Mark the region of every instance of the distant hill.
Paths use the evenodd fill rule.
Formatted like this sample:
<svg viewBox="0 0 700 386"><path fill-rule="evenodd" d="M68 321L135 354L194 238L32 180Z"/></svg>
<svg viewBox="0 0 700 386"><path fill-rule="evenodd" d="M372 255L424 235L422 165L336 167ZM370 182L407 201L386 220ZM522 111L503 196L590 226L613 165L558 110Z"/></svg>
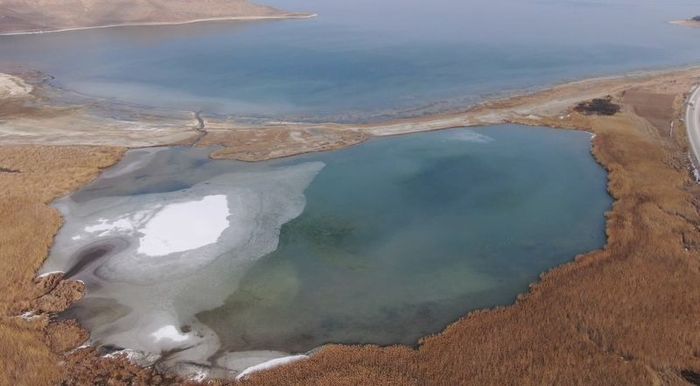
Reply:
<svg viewBox="0 0 700 386"><path fill-rule="evenodd" d="M309 15L286 13L271 7L253 4L246 0L0 0L0 34L30 32L45 32L69 29L102 27L117 25L150 24L177 24L209 19L240 19L300 17Z"/></svg>

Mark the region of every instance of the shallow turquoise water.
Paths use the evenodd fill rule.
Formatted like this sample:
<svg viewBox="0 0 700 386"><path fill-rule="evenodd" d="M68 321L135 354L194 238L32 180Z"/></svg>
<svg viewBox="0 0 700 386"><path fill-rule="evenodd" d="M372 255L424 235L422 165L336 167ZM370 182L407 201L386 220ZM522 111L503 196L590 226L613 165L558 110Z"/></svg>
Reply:
<svg viewBox="0 0 700 386"><path fill-rule="evenodd" d="M637 70L698 63L700 31L667 24L669 20L686 18L698 13L697 2L685 0L613 0L599 1L577 0L548 1L532 0L385 0L381 1L307 0L269 0L274 5L293 10L319 12L318 19L253 23L215 23L168 27L121 28L32 36L0 37L0 61L28 64L57 76L57 83L83 92L136 102L243 116L358 121L444 110L480 101L486 96L574 79Z"/></svg>
<svg viewBox="0 0 700 386"><path fill-rule="evenodd" d="M200 320L217 331L225 348L233 351L264 349L301 352L325 343L415 344L421 336L435 333L470 310L511 303L542 272L572 259L575 255L601 247L605 243L603 213L610 205L604 172L590 157L590 134L506 126L473 131L455 130L374 141L348 150L306 157L293 161L322 161L327 165L306 190L307 205L302 215L283 226L278 249L255 264L223 307L199 316Z"/></svg>

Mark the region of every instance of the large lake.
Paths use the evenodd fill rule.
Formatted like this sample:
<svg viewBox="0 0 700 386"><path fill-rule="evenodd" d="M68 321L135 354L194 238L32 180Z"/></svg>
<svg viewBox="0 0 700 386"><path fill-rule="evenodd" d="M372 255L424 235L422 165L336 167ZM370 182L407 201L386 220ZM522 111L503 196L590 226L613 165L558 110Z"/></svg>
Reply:
<svg viewBox="0 0 700 386"><path fill-rule="evenodd" d="M512 303L542 272L605 245L604 214L612 202L606 191L606 172L590 156L590 134L552 129L503 126L475 130L461 129L376 140L345 150L253 164L207 159L209 149L169 148L130 151L125 159L91 185L56 203L66 219L43 271L65 271L70 278L82 280L88 285L87 296L70 312L91 330L93 341L99 345L175 355L170 360L179 363L208 363L238 370L260 351L304 352L326 343L416 344L420 337L437 332L471 310Z"/></svg>
<svg viewBox="0 0 700 386"><path fill-rule="evenodd" d="M27 64L56 76L58 84L89 94L112 97L148 105L158 105L241 116L318 120L360 121L450 109L480 101L485 97L586 77L697 63L700 59L700 31L667 24L669 20L687 18L699 13L696 0L380 0L271 0L267 2L288 10L319 12L318 19L247 23L215 23L165 27L122 28L27 36L0 37L0 61Z"/></svg>

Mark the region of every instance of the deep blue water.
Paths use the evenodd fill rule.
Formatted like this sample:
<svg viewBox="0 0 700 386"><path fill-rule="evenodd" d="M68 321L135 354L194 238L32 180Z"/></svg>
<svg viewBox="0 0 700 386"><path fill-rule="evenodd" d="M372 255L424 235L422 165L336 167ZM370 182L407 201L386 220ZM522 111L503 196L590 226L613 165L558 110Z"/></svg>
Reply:
<svg viewBox="0 0 700 386"><path fill-rule="evenodd" d="M56 76L59 84L86 93L117 98L138 103L241 116L358 121L444 110L477 102L489 96L586 77L697 63L700 59L700 31L667 24L669 20L687 18L700 12L697 2L688 0L567 0L386 0L382 1L304 0L269 0L271 4L290 10L319 12L317 19L250 23L213 23L182 26L123 28L28 36L0 37L0 61L27 64Z"/></svg>

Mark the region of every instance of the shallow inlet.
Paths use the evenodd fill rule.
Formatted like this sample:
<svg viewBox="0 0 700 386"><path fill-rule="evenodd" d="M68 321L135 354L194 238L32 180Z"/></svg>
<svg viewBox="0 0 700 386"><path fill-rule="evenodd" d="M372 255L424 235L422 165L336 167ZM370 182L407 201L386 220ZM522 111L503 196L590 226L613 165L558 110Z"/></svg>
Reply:
<svg viewBox="0 0 700 386"><path fill-rule="evenodd" d="M302 353L326 343L416 344L420 337L437 332L472 309L508 304L544 271L604 245L604 213L611 201L605 190L606 174L590 157L590 134L549 129L503 126L473 130L461 129L374 140L351 149L254 164L208 160L208 149L172 148L131 151L119 165L103 174L95 183L56 203L66 220L43 271L64 271L88 285L87 297L68 312L91 330L94 344L158 354L168 352L166 360L171 366L193 363L238 371L284 353Z"/></svg>

